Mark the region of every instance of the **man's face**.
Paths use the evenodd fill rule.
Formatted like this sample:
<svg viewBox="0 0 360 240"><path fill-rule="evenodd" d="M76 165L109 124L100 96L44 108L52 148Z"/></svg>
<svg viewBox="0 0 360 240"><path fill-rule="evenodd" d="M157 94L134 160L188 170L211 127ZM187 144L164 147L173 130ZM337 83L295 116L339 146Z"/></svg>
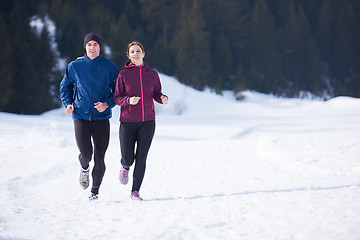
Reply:
<svg viewBox="0 0 360 240"><path fill-rule="evenodd" d="M86 47L86 53L88 57L92 60L99 56L100 54L100 46L96 41L92 40L87 43L85 49Z"/></svg>

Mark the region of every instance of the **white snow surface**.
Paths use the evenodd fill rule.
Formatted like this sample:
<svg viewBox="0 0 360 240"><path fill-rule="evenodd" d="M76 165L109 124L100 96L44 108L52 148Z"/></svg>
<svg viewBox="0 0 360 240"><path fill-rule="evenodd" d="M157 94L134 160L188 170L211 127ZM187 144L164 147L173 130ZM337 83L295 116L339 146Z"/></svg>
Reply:
<svg viewBox="0 0 360 240"><path fill-rule="evenodd" d="M107 168L100 191L99 201L88 201L90 189L82 190L78 181L80 167L71 117L65 114L64 107L36 116L0 113L0 240L38 239L90 239L94 240L111 239L254 239L326 239L351 240L360 239L360 98L339 97L326 101L278 98L254 92L246 92L245 101L237 102L231 94L216 95L209 90L201 92L182 85L173 78L160 74L164 93L169 96L169 105L156 105L157 117L156 133L148 156L146 173L140 193L144 202L132 202L129 197L131 188L132 174L128 185L121 185L118 179L121 157L118 138L119 116L119 107L115 107L111 121L111 138L105 161Z"/></svg>

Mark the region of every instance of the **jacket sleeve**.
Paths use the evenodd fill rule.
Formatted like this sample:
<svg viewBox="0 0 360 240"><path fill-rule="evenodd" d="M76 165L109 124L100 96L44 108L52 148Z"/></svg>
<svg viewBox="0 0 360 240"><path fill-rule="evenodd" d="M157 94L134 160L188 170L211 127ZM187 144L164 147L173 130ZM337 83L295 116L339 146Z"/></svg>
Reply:
<svg viewBox="0 0 360 240"><path fill-rule="evenodd" d="M154 89L154 93L153 97L155 101L161 104L162 104L161 96L164 94L162 94L161 83L158 75L156 72L156 76Z"/></svg>
<svg viewBox="0 0 360 240"><path fill-rule="evenodd" d="M114 68L111 70L113 70L113 74L111 74L111 79L109 79L109 85L111 92L111 94L106 98L105 102L108 104L109 108L113 108L116 104L114 100L114 94L116 86L117 77L119 73L119 72L118 68L117 68L114 63Z"/></svg>
<svg viewBox="0 0 360 240"><path fill-rule="evenodd" d="M121 73L120 72L117 78L115 91L114 96L115 103L120 106L128 106L129 104L128 99L130 98L127 96L125 96L125 89L123 79L121 75Z"/></svg>
<svg viewBox="0 0 360 240"><path fill-rule="evenodd" d="M75 85L74 81L70 78L69 73L69 64L66 68L64 77L63 78L60 84L60 98L65 108L70 104L73 104L74 98Z"/></svg>

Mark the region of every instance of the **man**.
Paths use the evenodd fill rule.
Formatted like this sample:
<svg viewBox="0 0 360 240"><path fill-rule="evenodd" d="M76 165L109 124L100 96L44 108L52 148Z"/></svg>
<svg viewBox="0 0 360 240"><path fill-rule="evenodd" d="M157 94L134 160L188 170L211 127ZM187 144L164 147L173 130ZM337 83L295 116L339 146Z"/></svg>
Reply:
<svg viewBox="0 0 360 240"><path fill-rule="evenodd" d="M62 102L66 109L67 114L72 114L76 141L80 153L79 158L81 168L79 181L83 189L87 189L89 185L90 162L94 154L94 166L92 172L92 186L89 200L94 200L98 199L99 190L105 171L105 164L104 160L106 151L109 143L110 131L110 125L109 120L112 115L111 108L115 106L114 97L114 92L117 78L119 71L116 65L111 61L102 57L100 53L102 46L102 39L98 34L91 32L85 36L84 41L85 55L69 63L66 67L65 74L60 84L60 97Z"/></svg>

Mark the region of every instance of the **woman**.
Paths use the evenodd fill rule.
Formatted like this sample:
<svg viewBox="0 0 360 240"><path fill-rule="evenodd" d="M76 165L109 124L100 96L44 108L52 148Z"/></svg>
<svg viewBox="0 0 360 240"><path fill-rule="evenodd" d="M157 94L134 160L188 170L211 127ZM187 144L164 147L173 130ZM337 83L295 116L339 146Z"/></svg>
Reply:
<svg viewBox="0 0 360 240"><path fill-rule="evenodd" d="M79 182L83 189L89 188L89 176L90 168L89 164L94 154L94 166L92 172L92 186L89 200L94 200L98 199L99 190L105 171L104 157L109 144L110 128L109 120L112 115L111 108L115 106L113 94L115 89L116 81L119 71L116 65L111 61L102 57L100 53L102 45L102 40L100 36L93 32L86 35L84 39L84 46L86 54L68 64L63 78L60 85L60 97L68 115L72 114L74 122L74 128L77 145L79 149L80 173Z"/></svg>
<svg viewBox="0 0 360 240"><path fill-rule="evenodd" d="M117 79L114 97L115 103L121 106L120 123L119 133L121 153L121 169L119 175L119 179L122 184L128 184L128 171L135 161L135 166L133 174L133 183L130 198L133 200L142 200L139 194L139 192L144 176L147 156L155 131L155 121L154 100L161 104L167 104L168 100L167 96L162 94L160 80L156 71L148 67L144 62L145 52L141 43L137 42L131 42L128 46L127 51L127 55L130 61L125 63L125 68L119 74Z"/></svg>

